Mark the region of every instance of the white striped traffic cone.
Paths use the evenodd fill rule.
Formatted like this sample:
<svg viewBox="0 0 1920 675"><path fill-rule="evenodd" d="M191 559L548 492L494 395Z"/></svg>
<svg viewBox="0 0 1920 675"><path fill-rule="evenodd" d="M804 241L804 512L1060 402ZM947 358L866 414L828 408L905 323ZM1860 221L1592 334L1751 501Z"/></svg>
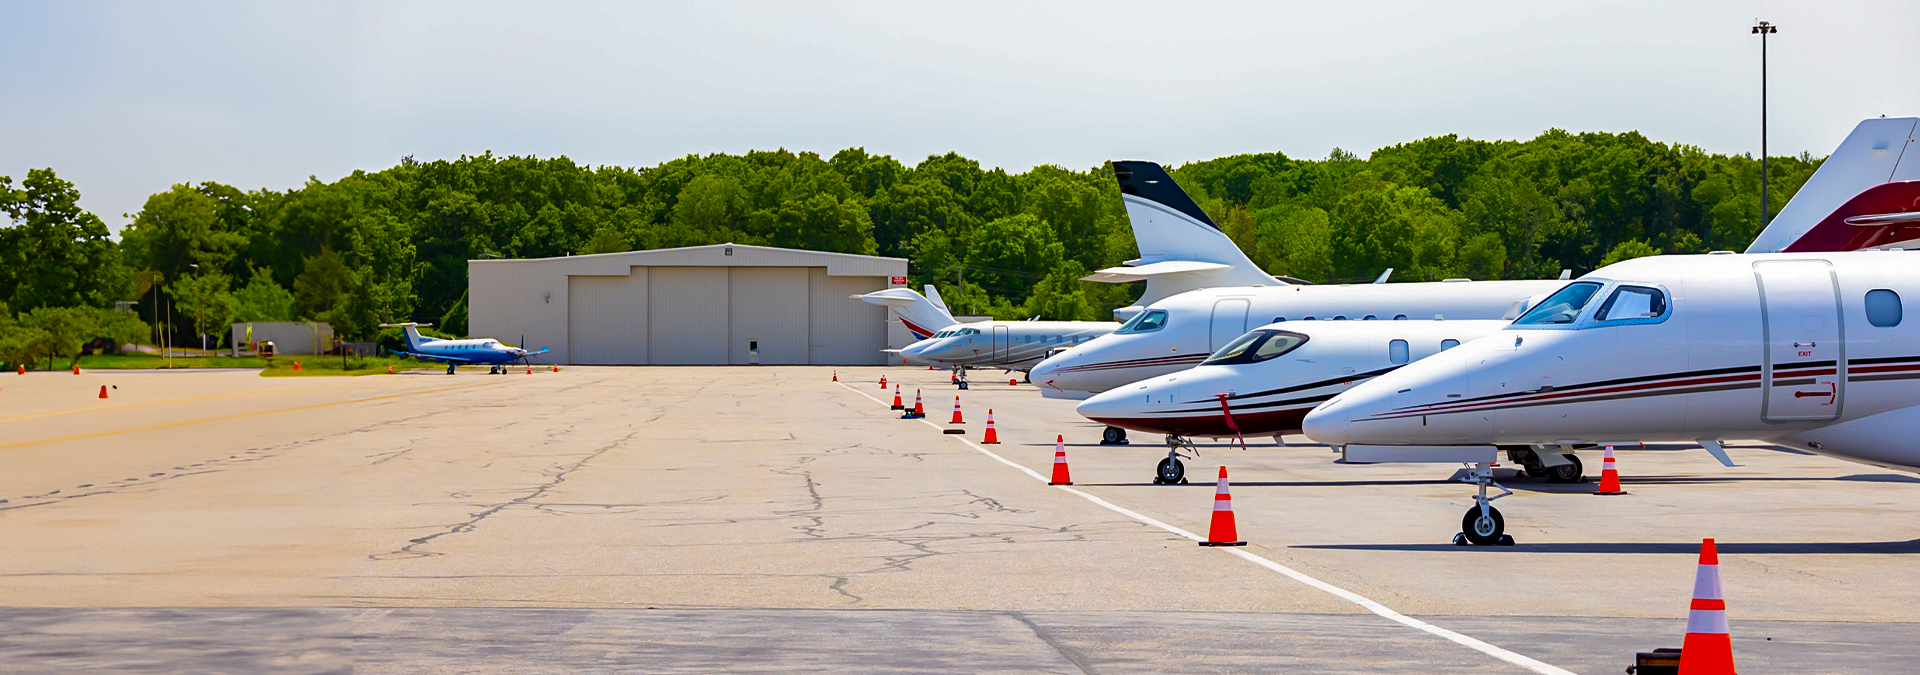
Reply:
<svg viewBox="0 0 1920 675"><path fill-rule="evenodd" d="M1717 549L1713 538L1705 538L1702 543L1687 629L1682 649L1679 671L1680 675L1734 675L1735 671L1717 557Z"/></svg>
<svg viewBox="0 0 1920 675"><path fill-rule="evenodd" d="M1056 450L1052 475L1048 485L1071 485L1072 482L1064 448L1064 440L1063 435L1057 435L1056 442Z"/></svg>
<svg viewBox="0 0 1920 675"><path fill-rule="evenodd" d="M993 410L989 409L987 413L982 444L999 444L996 427L994 421Z"/></svg>
<svg viewBox="0 0 1920 675"><path fill-rule="evenodd" d="M1614 454L1614 449L1613 445L1606 445L1604 453L1602 478L1601 483L1594 494L1601 495L1618 495L1625 494L1621 487Z"/></svg>
<svg viewBox="0 0 1920 675"><path fill-rule="evenodd" d="M1227 471L1223 465L1219 471L1216 493L1208 540L1200 542L1200 546L1243 546L1247 543L1238 539L1235 520L1232 509Z"/></svg>

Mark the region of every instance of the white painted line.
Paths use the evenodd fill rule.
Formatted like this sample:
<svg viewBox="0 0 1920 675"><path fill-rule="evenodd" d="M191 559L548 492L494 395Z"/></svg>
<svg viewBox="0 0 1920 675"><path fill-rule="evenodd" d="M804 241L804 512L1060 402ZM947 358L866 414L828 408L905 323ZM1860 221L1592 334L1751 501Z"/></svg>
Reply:
<svg viewBox="0 0 1920 675"><path fill-rule="evenodd" d="M1447 640L1542 675L1576 675L1569 671L1471 637L1405 615L1361 595L1310 576L1284 565L1241 548L1223 548L1219 549L1361 607L1376 615ZM1134 520L1195 541L1205 541L1201 536L1117 505L1086 492L1066 486L1052 486ZM991 458L1021 471L1042 482L1050 480L1037 472L1005 458L962 436L953 436L969 447ZM891 405L842 382L838 384L882 405ZM943 428L922 418L922 423L937 429Z"/></svg>

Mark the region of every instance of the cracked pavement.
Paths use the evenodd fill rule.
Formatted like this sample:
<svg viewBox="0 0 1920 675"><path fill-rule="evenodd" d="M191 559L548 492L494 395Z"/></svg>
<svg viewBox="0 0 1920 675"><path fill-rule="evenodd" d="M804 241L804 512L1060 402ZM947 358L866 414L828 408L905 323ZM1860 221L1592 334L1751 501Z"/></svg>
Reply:
<svg viewBox="0 0 1920 675"><path fill-rule="evenodd" d="M0 542L0 661L23 671L466 672L1114 672L1311 670L1319 672L1521 672L1381 619L1333 597L1049 487L827 380L827 368L572 368L556 374L273 379L245 373L97 373L0 378ZM1495 553L1443 545L1469 494L1437 468L1333 466L1323 447L1204 447L1189 476L1231 463L1242 532L1260 554L1393 607L1579 672L1619 672L1635 651L1679 644L1697 536L1719 534L1742 666L1817 665L1822 672L1857 672L1919 656L1919 525L1910 510L1917 481L1823 458L1751 448L1736 451L1746 468L1724 472L1695 453L1661 449L1622 454L1632 498L1600 501L1553 486L1521 484L1502 506L1523 545ZM1029 388L980 385L963 395L976 425L993 406L1008 459L1045 473L1055 433L1066 433L1078 488L1190 530L1204 530L1212 486L1146 486L1156 443L1100 449L1096 428ZM942 397L945 374L909 369L838 369L855 388L883 373ZM92 398L102 382L118 386L111 402Z"/></svg>

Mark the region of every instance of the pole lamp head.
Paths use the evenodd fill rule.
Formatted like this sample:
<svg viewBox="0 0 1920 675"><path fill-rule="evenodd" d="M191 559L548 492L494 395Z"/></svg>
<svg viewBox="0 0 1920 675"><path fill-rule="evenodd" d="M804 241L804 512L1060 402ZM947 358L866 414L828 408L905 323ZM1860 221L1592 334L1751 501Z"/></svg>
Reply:
<svg viewBox="0 0 1920 675"><path fill-rule="evenodd" d="M1751 34L1772 34L1777 33L1777 27L1769 22L1765 21L1759 21L1751 30Z"/></svg>

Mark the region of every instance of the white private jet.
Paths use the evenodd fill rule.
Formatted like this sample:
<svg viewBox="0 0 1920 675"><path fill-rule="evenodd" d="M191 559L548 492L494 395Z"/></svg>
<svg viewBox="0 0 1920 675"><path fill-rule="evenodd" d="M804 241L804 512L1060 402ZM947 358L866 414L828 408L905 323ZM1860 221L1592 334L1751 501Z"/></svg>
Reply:
<svg viewBox="0 0 1920 675"><path fill-rule="evenodd" d="M949 367L955 370L957 381L966 382L966 371L971 368L993 367L1011 371L1022 371L1046 357L1050 350L1080 344L1118 328L1118 322L1052 321L987 321L959 323L954 320L933 286L928 285L924 296L909 289L892 288L852 297L867 302L883 305L915 335L923 338L897 352L904 362ZM942 328L927 330L936 325Z"/></svg>
<svg viewBox="0 0 1920 675"><path fill-rule="evenodd" d="M1155 468L1154 483L1174 484L1184 480L1183 450L1192 451L1191 437L1238 438L1299 433L1302 418L1318 404L1359 383L1504 328L1506 320L1408 321L1294 321L1269 324L1240 336L1196 367L1117 387L1081 402L1075 411L1093 421L1128 430L1166 434L1169 453ZM1563 480L1578 480L1578 465L1572 466L1574 475Z"/></svg>
<svg viewBox="0 0 1920 675"><path fill-rule="evenodd" d="M1380 376L1336 396L1307 415L1302 429L1313 440L1341 447L1355 461L1471 462L1480 494L1462 519L1465 543L1505 543L1503 518L1491 504L1489 465L1501 452L1598 444L1696 442L1730 465L1719 443L1724 439L1762 440L1873 465L1912 470L1920 466L1920 320L1905 320L1905 299L1920 298L1920 253L1878 250L1838 253L1721 254L1648 257L1610 265L1565 286L1502 331ZM1890 214L1920 215L1920 202Z"/></svg>

